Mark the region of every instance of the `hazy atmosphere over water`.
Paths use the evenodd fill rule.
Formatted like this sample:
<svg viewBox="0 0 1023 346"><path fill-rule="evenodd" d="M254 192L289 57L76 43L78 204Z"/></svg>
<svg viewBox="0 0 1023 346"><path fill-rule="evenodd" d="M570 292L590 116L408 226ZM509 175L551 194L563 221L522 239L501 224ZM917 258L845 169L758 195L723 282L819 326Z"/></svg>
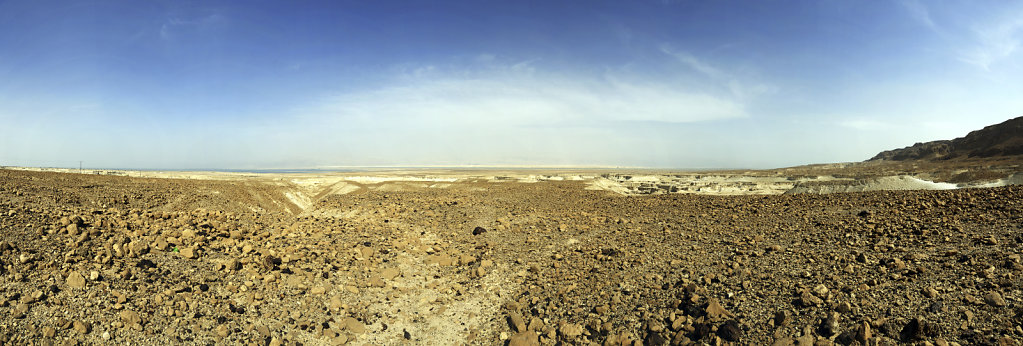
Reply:
<svg viewBox="0 0 1023 346"><path fill-rule="evenodd" d="M2 1L0 9L0 165L75 166L138 168L255 168L357 165L578 165L665 167L774 167L820 162L860 161L882 150L951 137L1023 114L1023 3L1000 1L821 1L817 2L653 1L477 1L455 2L383 1L266 2L172 1Z"/></svg>

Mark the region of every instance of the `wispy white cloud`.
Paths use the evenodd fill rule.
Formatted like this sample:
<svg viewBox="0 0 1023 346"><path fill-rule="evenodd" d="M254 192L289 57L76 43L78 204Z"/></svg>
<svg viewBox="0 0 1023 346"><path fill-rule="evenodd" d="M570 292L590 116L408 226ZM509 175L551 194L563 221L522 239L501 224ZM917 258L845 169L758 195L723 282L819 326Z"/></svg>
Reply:
<svg viewBox="0 0 1023 346"><path fill-rule="evenodd" d="M976 9L956 9L944 8L944 12L939 11L941 22L934 16L935 12L920 0L901 0L899 2L913 20L942 37L944 43L952 47L952 54L960 61L987 71L995 64L1005 60L1017 53L1023 41L1023 10L1001 6L996 10L991 10L978 5Z"/></svg>
<svg viewBox="0 0 1023 346"><path fill-rule="evenodd" d="M959 60L976 66L985 70L990 70L991 66L1017 54L1023 40L1023 17L1017 15L1001 21L994 21L977 26L973 31L975 42L960 53Z"/></svg>
<svg viewBox="0 0 1023 346"><path fill-rule="evenodd" d="M392 70L394 79L380 87L331 95L305 107L289 112L288 120L274 124L272 131L281 135L282 141L297 147L320 148L320 152L330 152L342 159L363 164L418 163L487 163L491 164L550 163L580 164L638 162L633 153L639 143L668 143L684 136L686 142L704 141L707 134L679 134L666 136L676 125L747 117L747 105L729 95L715 95L661 81L638 78L627 73L607 72L597 75L553 73L543 64L530 63L530 69L524 69L520 61L472 68L402 66ZM641 149L665 151L667 147Z"/></svg>
<svg viewBox="0 0 1023 346"><path fill-rule="evenodd" d="M171 24L166 23L161 26L161 27L159 31L159 36L160 34L161 39L167 40L171 39Z"/></svg>
<svg viewBox="0 0 1023 346"><path fill-rule="evenodd" d="M897 126L888 122L871 119L856 118L852 119L841 120L837 125L844 127L862 131L872 131L889 130L894 128Z"/></svg>
<svg viewBox="0 0 1023 346"><path fill-rule="evenodd" d="M930 11L925 5L918 0L904 0L899 2L913 19L922 25L934 31L939 31L939 27L932 18Z"/></svg>
<svg viewBox="0 0 1023 346"><path fill-rule="evenodd" d="M666 45L662 45L660 50L664 53L674 57L676 59L686 65L690 68L709 77L717 79L727 78L726 77L723 72L707 63L699 59L687 52L674 50Z"/></svg>
<svg viewBox="0 0 1023 346"><path fill-rule="evenodd" d="M470 127L483 126L562 126L567 124L588 125L618 121L649 121L679 123L709 121L747 116L744 105L737 101L661 83L625 80L607 76L591 78L572 78L530 73L518 73L525 67L515 63L503 72L467 76L462 73L448 74L434 70L419 71L389 87L335 96L327 100L319 115L350 122L406 124L413 127L431 123L439 123Z"/></svg>
<svg viewBox="0 0 1023 346"><path fill-rule="evenodd" d="M575 77L555 76L545 73L514 73L510 64L506 70L477 73L440 69L426 75L399 77L384 87L339 94L321 99L318 103L299 110L267 131L282 134L279 140L296 148L316 148L320 162L351 162L362 164L632 164L653 162L649 156L668 155L673 144L707 141L708 134L676 131L687 127L680 124L702 123L747 117L746 105L733 100L661 83L606 76ZM654 152L636 156L635 150Z"/></svg>
<svg viewBox="0 0 1023 346"><path fill-rule="evenodd" d="M186 17L172 16L165 19L159 30L160 39L169 40L174 38L176 34L184 30L201 30L226 23L227 17L219 13L211 13L203 15L187 18Z"/></svg>
<svg viewBox="0 0 1023 346"><path fill-rule="evenodd" d="M716 65L699 58L689 52L673 49L667 45L661 45L660 49L665 54L670 56L690 69L701 74L717 85L728 90L735 97L741 99L746 99L765 94L769 94L777 91L777 87L770 84L747 80Z"/></svg>

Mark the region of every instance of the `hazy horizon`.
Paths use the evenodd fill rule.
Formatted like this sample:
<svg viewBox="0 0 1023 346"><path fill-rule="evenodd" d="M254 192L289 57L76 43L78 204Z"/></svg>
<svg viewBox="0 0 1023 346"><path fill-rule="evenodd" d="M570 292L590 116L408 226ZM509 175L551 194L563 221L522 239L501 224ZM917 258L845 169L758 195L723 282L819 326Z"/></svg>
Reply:
<svg viewBox="0 0 1023 346"><path fill-rule="evenodd" d="M283 173L294 172L298 173L311 172L365 172L396 170L426 171L431 170L520 170L524 171L537 170L548 170L552 171L565 170L596 170L600 171L613 170L662 171L697 172L709 172L730 170L759 169L750 167L650 167L628 166L597 166L575 165L510 165L504 166L482 165L404 165L360 166L325 166L303 167L267 167L233 168L193 167L167 168L141 167L92 167L84 164L80 166L67 165L63 166L34 166L0 165L0 168L31 169L49 169L95 171L109 170L116 171L159 171L182 172L229 172L252 173ZM771 167L775 168L787 168L785 167Z"/></svg>
<svg viewBox="0 0 1023 346"><path fill-rule="evenodd" d="M663 168L777 168L806 164L863 161L881 151L933 140L952 139L1023 114L1023 60L1018 48L1023 40L1023 3L988 1L834 1L781 3L753 1L513 2L328 1L312 2L84 1L61 3L15 0L0 5L0 165L46 167L144 167L151 169L249 169L360 166L569 166Z"/></svg>

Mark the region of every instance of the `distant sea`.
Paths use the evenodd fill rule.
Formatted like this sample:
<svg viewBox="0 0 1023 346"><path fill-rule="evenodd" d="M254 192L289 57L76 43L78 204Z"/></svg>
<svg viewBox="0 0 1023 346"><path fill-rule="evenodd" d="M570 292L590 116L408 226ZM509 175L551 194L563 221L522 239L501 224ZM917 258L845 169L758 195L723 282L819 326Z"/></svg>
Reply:
<svg viewBox="0 0 1023 346"><path fill-rule="evenodd" d="M187 170L190 171L204 171L219 172L242 173L320 173L343 172L354 172L365 171L368 169L204 169L202 170Z"/></svg>
<svg viewBox="0 0 1023 346"><path fill-rule="evenodd" d="M709 172L729 170L748 170L752 168L665 168L616 166L612 167L586 166L575 167L549 166L538 166L534 167L526 166L368 166L364 167L312 168L245 169L205 168L184 168L180 169L162 168L110 168L84 167L85 170L137 171L170 172L218 172L241 173L282 173L287 174L326 173L365 172L375 172L395 170L462 170L466 171L479 170L520 170L524 171L539 170L600 170L604 171L623 170L639 170L693 172ZM43 166L35 166L46 169L51 168L75 170L79 167ZM18 167L22 166L6 166L0 165L0 169Z"/></svg>
<svg viewBox="0 0 1023 346"><path fill-rule="evenodd" d="M357 172L371 170L369 169L358 169L352 168L336 169L332 168L328 169L223 169L203 168L181 169L144 169L134 168L128 169L118 168L112 170L154 171L177 172L217 172L240 173L320 173L343 172Z"/></svg>

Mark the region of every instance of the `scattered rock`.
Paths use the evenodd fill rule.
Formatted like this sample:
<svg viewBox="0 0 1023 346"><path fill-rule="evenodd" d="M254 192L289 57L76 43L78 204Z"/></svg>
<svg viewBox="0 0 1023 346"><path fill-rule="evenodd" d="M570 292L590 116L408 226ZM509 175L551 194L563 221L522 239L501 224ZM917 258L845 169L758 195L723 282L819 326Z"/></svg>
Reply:
<svg viewBox="0 0 1023 346"><path fill-rule="evenodd" d="M125 325L129 326L134 325L141 324L142 320L137 312L129 310L122 310L119 314L120 319Z"/></svg>
<svg viewBox="0 0 1023 346"><path fill-rule="evenodd" d="M22 302L27 304L31 304L43 299L45 295L44 294L41 290L36 290L24 296L23 295L21 300Z"/></svg>
<svg viewBox="0 0 1023 346"><path fill-rule="evenodd" d="M851 312L852 312L853 307L852 306L849 302L842 302L835 306L835 311L843 314L847 314Z"/></svg>
<svg viewBox="0 0 1023 346"><path fill-rule="evenodd" d="M225 325L221 324L216 328L216 332L217 336L221 338L225 338L229 336L231 332L231 330Z"/></svg>
<svg viewBox="0 0 1023 346"><path fill-rule="evenodd" d="M190 247L183 247L179 249L179 255L184 258L189 259L195 259L197 255L196 251L194 248Z"/></svg>
<svg viewBox="0 0 1023 346"><path fill-rule="evenodd" d="M970 304L975 305L982 305L986 302L983 300L972 295L966 295L963 297L963 301Z"/></svg>
<svg viewBox="0 0 1023 346"><path fill-rule="evenodd" d="M644 345L655 346L662 346L668 344L668 339L664 337L661 333L655 332L649 332L643 342Z"/></svg>
<svg viewBox="0 0 1023 346"><path fill-rule="evenodd" d="M966 329L973 325L973 323L975 319L975 315L972 311L968 310L963 310L963 316L964 320L962 325L961 327L962 329Z"/></svg>
<svg viewBox="0 0 1023 346"><path fill-rule="evenodd" d="M899 334L902 341L909 342L919 340L923 340L934 333L934 328L923 319L919 317L917 317L910 320L903 328Z"/></svg>
<svg viewBox="0 0 1023 346"><path fill-rule="evenodd" d="M583 332L583 328L577 324L571 323L562 323L558 329L559 333L565 337L571 339L580 336Z"/></svg>
<svg viewBox="0 0 1023 346"><path fill-rule="evenodd" d="M774 346L792 346L796 345L796 340L792 338L786 337L780 337L782 338L777 338L773 341L771 345Z"/></svg>
<svg viewBox="0 0 1023 346"><path fill-rule="evenodd" d="M88 334L91 330L91 325L88 323L78 320L77 320L73 322L73 329L77 332L81 334Z"/></svg>
<svg viewBox="0 0 1023 346"><path fill-rule="evenodd" d="M838 334L840 330L840 313L833 311L828 313L828 315L822 322L819 329L821 335L828 337L834 335Z"/></svg>
<svg viewBox="0 0 1023 346"><path fill-rule="evenodd" d="M732 316L732 314L725 309L716 299L710 299L707 306L705 310L706 315L712 320L719 320L723 318Z"/></svg>
<svg viewBox="0 0 1023 346"><path fill-rule="evenodd" d="M822 299L826 299L829 295L830 290L824 285L822 284L817 284L812 290L813 294Z"/></svg>
<svg viewBox="0 0 1023 346"><path fill-rule="evenodd" d="M400 273L399 269L391 267L392 268L386 268L381 271L380 276L384 279L388 280L392 280L398 276L400 275Z"/></svg>
<svg viewBox="0 0 1023 346"><path fill-rule="evenodd" d="M867 263L868 261L868 259L865 254L861 253L860 253L855 258L857 262L862 263Z"/></svg>
<svg viewBox="0 0 1023 346"><path fill-rule="evenodd" d="M1001 294L995 291L993 291L984 295L984 301L988 304L997 307L1003 307L1007 305L1006 301L1002 298Z"/></svg>
<svg viewBox="0 0 1023 346"><path fill-rule="evenodd" d="M855 340L856 340L863 344L866 344L868 340L873 337L870 324L864 321L856 328Z"/></svg>
<svg viewBox="0 0 1023 346"><path fill-rule="evenodd" d="M25 317L29 310L29 305L25 303L20 303L15 306L15 307L12 313L12 317L16 319L20 319Z"/></svg>
<svg viewBox="0 0 1023 346"><path fill-rule="evenodd" d="M824 302L822 299L816 296L809 291L803 291L800 296L800 304L804 307L810 307L822 305Z"/></svg>
<svg viewBox="0 0 1023 346"><path fill-rule="evenodd" d="M156 268L156 264L150 260L146 259L141 259L136 263L136 267L138 268L145 269Z"/></svg>
<svg viewBox="0 0 1023 346"><path fill-rule="evenodd" d="M454 264L454 259L448 255L440 254L435 254L427 257L426 262L427 264L431 264L435 263L441 266L449 266Z"/></svg>
<svg viewBox="0 0 1023 346"><path fill-rule="evenodd" d="M892 258L889 262L888 267L890 268L898 271L907 269L908 267L904 261L900 258Z"/></svg>
<svg viewBox="0 0 1023 346"><path fill-rule="evenodd" d="M938 313L943 312L946 310L943 302L939 301L936 301L931 304L927 307L926 311L932 313Z"/></svg>
<svg viewBox="0 0 1023 346"><path fill-rule="evenodd" d="M508 346L539 346L539 336L535 332L531 331L526 331L524 332L520 332L514 335L509 339Z"/></svg>
<svg viewBox="0 0 1023 346"><path fill-rule="evenodd" d="M85 288L86 284L86 278L76 271L72 271L66 278L66 284L71 288L75 288L80 289Z"/></svg>
<svg viewBox="0 0 1023 346"><path fill-rule="evenodd" d="M328 303L328 308L332 311L337 311L341 309L345 304L343 300L342 300L340 296L334 295L336 296L331 297Z"/></svg>
<svg viewBox="0 0 1023 346"><path fill-rule="evenodd" d="M521 316L517 313L510 313L508 317L509 324L518 332L522 332L526 331L526 326L525 322Z"/></svg>
<svg viewBox="0 0 1023 346"><path fill-rule="evenodd" d="M742 330L738 322L734 320L729 320L723 324L718 327L717 333L723 340L735 342L738 341L742 336Z"/></svg>
<svg viewBox="0 0 1023 346"><path fill-rule="evenodd" d="M349 317L344 319L345 329L355 334L362 334L366 332L365 325L358 320L354 318Z"/></svg>
<svg viewBox="0 0 1023 346"><path fill-rule="evenodd" d="M786 326L790 324L792 320L792 316L790 312L786 311L776 311L773 321L775 327L781 327Z"/></svg>

